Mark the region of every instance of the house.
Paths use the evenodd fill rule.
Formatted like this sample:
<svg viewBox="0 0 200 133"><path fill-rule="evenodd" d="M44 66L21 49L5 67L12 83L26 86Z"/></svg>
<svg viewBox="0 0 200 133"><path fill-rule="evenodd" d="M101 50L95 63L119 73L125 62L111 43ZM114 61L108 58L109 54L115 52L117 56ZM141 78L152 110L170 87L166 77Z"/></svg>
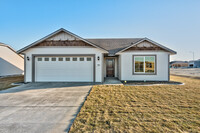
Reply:
<svg viewBox="0 0 200 133"><path fill-rule="evenodd" d="M170 68L184 68L188 67L188 61L174 61L170 62Z"/></svg>
<svg viewBox="0 0 200 133"><path fill-rule="evenodd" d="M15 75L19 75L23 74L24 70L24 58L20 55L16 53L16 51L9 46L5 44L1 43L0 44L0 76L6 76Z"/></svg>
<svg viewBox="0 0 200 133"><path fill-rule="evenodd" d="M133 81L169 81L169 63L170 55L176 54L176 52L151 40L147 38L143 38L103 39L85 39L78 36L62 28L33 43L19 50L18 53L24 55L25 63L25 82L103 82L105 77L116 77L120 80Z"/></svg>
<svg viewBox="0 0 200 133"><path fill-rule="evenodd" d="M196 60L193 60L189 61L189 63L188 67L193 68L200 68L200 59Z"/></svg>

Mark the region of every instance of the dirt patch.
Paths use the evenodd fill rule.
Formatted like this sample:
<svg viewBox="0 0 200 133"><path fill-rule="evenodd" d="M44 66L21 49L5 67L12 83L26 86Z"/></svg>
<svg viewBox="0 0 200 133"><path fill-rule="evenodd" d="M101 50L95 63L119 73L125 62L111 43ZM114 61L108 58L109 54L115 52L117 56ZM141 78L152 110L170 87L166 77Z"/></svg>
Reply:
<svg viewBox="0 0 200 133"><path fill-rule="evenodd" d="M0 79L0 90L4 90L8 88L10 88L15 86L17 85L12 85L12 83L21 82L25 81L24 80L24 76L20 75L21 76L16 76L2 77Z"/></svg>

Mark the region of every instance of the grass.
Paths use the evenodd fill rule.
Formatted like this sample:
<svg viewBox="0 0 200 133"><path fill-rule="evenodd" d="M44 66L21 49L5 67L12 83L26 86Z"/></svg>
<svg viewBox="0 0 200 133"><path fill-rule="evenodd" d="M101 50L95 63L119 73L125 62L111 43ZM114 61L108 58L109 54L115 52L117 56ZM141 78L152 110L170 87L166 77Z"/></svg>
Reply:
<svg viewBox="0 0 200 133"><path fill-rule="evenodd" d="M70 130L71 133L76 132L200 132L200 79L195 79L175 76L171 76L171 80L185 83L185 85L173 85L151 86L107 86L109 85L101 86L94 86L86 101L81 109Z"/></svg>
<svg viewBox="0 0 200 133"><path fill-rule="evenodd" d="M11 76L13 77L8 77L0 78L0 90L4 90L10 88L15 86L11 85L11 83L22 82L24 81L24 76Z"/></svg>

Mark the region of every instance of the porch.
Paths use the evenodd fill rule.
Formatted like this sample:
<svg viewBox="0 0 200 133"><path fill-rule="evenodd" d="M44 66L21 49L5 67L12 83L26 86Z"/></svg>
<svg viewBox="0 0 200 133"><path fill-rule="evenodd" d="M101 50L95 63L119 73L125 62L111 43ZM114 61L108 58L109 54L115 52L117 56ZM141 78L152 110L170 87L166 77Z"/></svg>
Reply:
<svg viewBox="0 0 200 133"><path fill-rule="evenodd" d="M124 85L122 83L118 78L114 77L107 77L105 78L104 79L104 83L102 84L109 85Z"/></svg>

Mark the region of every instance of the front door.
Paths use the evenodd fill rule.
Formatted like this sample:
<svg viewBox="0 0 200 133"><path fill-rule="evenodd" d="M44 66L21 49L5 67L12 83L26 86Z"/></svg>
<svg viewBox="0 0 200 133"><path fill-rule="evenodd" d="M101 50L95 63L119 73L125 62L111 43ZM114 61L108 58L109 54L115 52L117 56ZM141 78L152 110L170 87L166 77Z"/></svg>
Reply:
<svg viewBox="0 0 200 133"><path fill-rule="evenodd" d="M106 59L106 76L109 77L114 77L114 59Z"/></svg>

